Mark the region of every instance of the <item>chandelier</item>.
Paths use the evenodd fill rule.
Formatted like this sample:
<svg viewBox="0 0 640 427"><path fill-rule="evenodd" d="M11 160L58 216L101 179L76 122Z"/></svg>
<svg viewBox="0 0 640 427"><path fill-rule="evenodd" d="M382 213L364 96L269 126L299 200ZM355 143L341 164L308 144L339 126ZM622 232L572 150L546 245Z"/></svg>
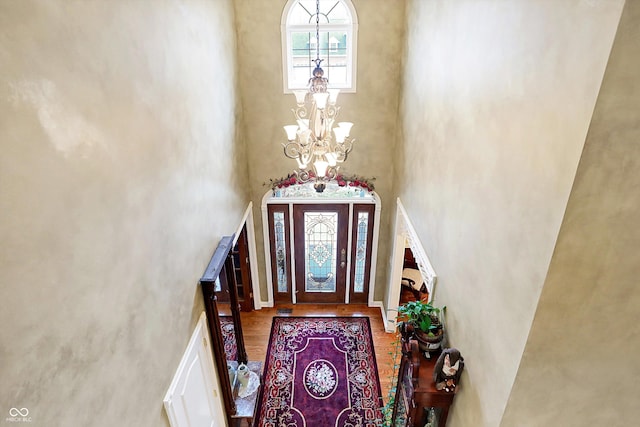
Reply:
<svg viewBox="0 0 640 427"><path fill-rule="evenodd" d="M314 182L314 187L317 192L323 192L327 182L337 176L340 163L344 162L351 151L355 140L350 137L350 130L354 123L346 122L335 122L340 108L336 105L339 89L328 89L328 80L324 75L324 71L321 67L320 50L319 23L320 9L318 0L316 0L316 53L315 66L307 90L293 90L297 106L293 110L297 125L284 126L288 141L283 143L285 156L297 161L298 168L294 172L300 182Z"/></svg>

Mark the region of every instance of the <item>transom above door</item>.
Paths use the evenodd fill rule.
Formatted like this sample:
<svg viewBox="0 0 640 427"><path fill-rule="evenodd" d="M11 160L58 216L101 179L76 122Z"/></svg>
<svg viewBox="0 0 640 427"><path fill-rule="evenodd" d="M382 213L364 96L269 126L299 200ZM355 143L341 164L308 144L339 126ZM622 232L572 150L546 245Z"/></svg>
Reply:
<svg viewBox="0 0 640 427"><path fill-rule="evenodd" d="M379 211L379 200L375 193L352 192L353 197L329 197L325 194L317 197L282 197L270 192L263 200L263 223L265 227L265 253L267 261L267 277L270 301L277 303L366 303L373 299L371 278L375 277L375 261L377 238L376 211Z"/></svg>

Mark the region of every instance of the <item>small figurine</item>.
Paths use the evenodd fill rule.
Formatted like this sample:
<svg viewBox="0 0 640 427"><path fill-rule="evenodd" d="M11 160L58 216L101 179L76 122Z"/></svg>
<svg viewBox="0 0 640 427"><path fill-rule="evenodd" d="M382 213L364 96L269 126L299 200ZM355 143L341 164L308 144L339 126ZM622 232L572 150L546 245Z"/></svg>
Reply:
<svg viewBox="0 0 640 427"><path fill-rule="evenodd" d="M248 384L250 376L250 371L248 367L243 363L242 363L238 366L237 371L237 377L241 387L242 387L246 388Z"/></svg>
<svg viewBox="0 0 640 427"><path fill-rule="evenodd" d="M433 378L436 385L436 390L443 390L449 392L453 392L459 382L460 376L464 367L464 360L459 351L454 348L448 348L443 350L436 363L434 370Z"/></svg>

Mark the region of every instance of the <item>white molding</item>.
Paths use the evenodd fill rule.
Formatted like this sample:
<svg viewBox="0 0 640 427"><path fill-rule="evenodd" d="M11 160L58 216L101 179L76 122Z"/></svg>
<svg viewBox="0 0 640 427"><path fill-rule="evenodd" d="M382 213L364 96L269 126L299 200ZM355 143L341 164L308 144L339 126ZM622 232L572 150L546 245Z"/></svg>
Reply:
<svg viewBox="0 0 640 427"><path fill-rule="evenodd" d="M274 299L272 281L271 256L270 255L269 225L268 219L267 204L271 191L269 191L262 197L261 208L262 218L263 242L265 261L266 278L267 286L267 301L261 301L262 306L269 307L274 307Z"/></svg>
<svg viewBox="0 0 640 427"><path fill-rule="evenodd" d="M394 333L396 329L394 320L389 320L385 311L383 301L373 301L368 304L369 307L378 307L380 310L383 323L385 327L385 332L390 333Z"/></svg>
<svg viewBox="0 0 640 427"><path fill-rule="evenodd" d="M407 213L399 198L397 201L399 211L403 220L401 224L405 227L404 231L408 246L411 248L415 259L429 292L429 300L432 301L437 277L436 273L431 263L419 238Z"/></svg>
<svg viewBox="0 0 640 427"><path fill-rule="evenodd" d="M254 303L254 309L258 310L262 307L260 285L258 271L258 267L257 250L255 242L255 226L253 218L253 203L249 202L247 209L246 209L241 222L235 234L233 245L235 245L243 228L246 224L247 232L248 248L250 263L252 290L254 295L253 299Z"/></svg>
<svg viewBox="0 0 640 427"><path fill-rule="evenodd" d="M272 190L268 190L263 197L261 204L264 244L264 251L268 296L268 300L261 302L263 307L273 307L274 303L269 234L268 210L267 206L271 204L288 205L289 214L290 240L289 261L291 265L291 288L293 304L296 304L296 288L295 273L293 207L296 204L349 204L349 230L348 237L350 246L352 237L353 209L353 204L375 204L375 209L369 285L368 303L372 305L376 278L379 235L381 206L381 199L375 191L371 193L374 199L364 198L324 198L320 199L300 198L274 198ZM350 249L347 255L347 283L345 295L345 302L349 302L349 280L351 257Z"/></svg>
<svg viewBox="0 0 640 427"><path fill-rule="evenodd" d="M381 212L382 208L381 204L381 200L375 192L376 200L376 204L374 214L374 224L372 244L371 263L369 277L370 275L369 284L369 291L368 300L369 304L373 304L374 293L375 289L377 266L378 249L380 224L381 220Z"/></svg>
<svg viewBox="0 0 640 427"><path fill-rule="evenodd" d="M393 236L394 241L391 252L390 273L390 281L388 289L388 298L386 306L387 310L386 314L387 322L386 330L389 331L396 328L395 321L397 314L397 306L400 298L401 288L400 284L401 280L403 266L404 250L406 243L406 239L402 233L398 234L396 232ZM398 215L396 215L396 225L393 230L397 230Z"/></svg>
<svg viewBox="0 0 640 427"><path fill-rule="evenodd" d="M435 288L437 281L437 275L430 261L407 213L399 198L398 197L397 202L396 214L393 237L394 235L392 252L390 281L388 285L387 314L387 319L396 319L393 313L397 312L398 302L400 297L400 293L404 252L404 247L410 247L429 293L429 301L433 300ZM387 331L391 328L390 322L392 323L395 330L395 320L387 320Z"/></svg>
<svg viewBox="0 0 640 427"><path fill-rule="evenodd" d="M291 283L291 299L293 304L297 303L296 291L297 287L296 276L296 266L294 253L295 249L294 218L293 208L293 204L289 202L288 207L289 216L288 214L289 222L289 237L290 235L289 244L289 260L291 267L291 275L290 279ZM269 251L270 256L271 251Z"/></svg>

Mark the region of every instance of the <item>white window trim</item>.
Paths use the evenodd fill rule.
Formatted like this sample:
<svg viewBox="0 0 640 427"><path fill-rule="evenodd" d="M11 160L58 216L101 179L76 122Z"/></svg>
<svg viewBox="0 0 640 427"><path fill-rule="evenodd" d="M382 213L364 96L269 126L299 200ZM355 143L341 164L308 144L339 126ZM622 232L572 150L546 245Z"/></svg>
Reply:
<svg viewBox="0 0 640 427"><path fill-rule="evenodd" d="M291 40L291 33L298 31L308 31L309 26L305 25L294 25L287 27L287 21L292 8L299 0L288 0L284 7L281 17L281 37L283 88L283 93L288 94L293 93L296 88L290 89L288 80L289 70L289 64L292 63L292 53L289 44ZM347 65L351 70L347 77L347 87L341 87L337 85L333 85L329 82L330 87L340 88L342 93L356 93L357 59L357 52L358 20L356 11L351 0L339 0L346 6L351 14L352 22L350 29L347 29L347 38L352 42L351 51L351 55L348 56ZM322 32L332 31L338 29L344 29L344 25L333 25L324 23L320 27Z"/></svg>

